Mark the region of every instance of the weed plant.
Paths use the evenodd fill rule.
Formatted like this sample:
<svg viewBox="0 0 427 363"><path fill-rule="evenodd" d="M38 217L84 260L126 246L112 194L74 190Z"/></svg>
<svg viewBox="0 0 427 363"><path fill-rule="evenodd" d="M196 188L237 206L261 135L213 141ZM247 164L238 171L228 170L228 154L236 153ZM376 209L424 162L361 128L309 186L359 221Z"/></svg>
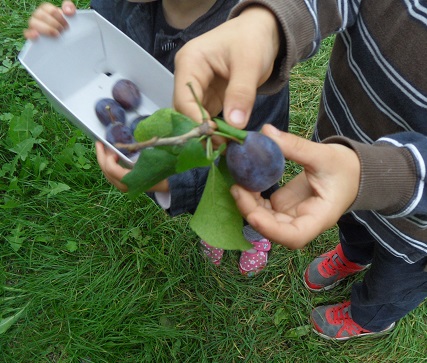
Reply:
<svg viewBox="0 0 427 363"><path fill-rule="evenodd" d="M188 215L171 219L146 196L132 201L112 187L103 177L97 164L92 141L52 109L36 84L16 60L24 42L22 31L38 2L31 0L21 2L1 0L0 27L0 284L0 361L6 363L79 363L206 362L315 362L319 363L364 362L415 363L427 361L427 308L425 303L399 322L392 334L380 339L364 339L338 343L323 340L311 332L308 320L311 309L319 304L339 302L349 297L351 284L359 275L328 293L312 294L302 284L302 273L311 259L337 244L336 228L327 231L302 250L293 252L277 245L273 246L268 268L254 279L248 279L240 275L237 268L238 252L227 251L220 267L213 267L203 259L198 250L198 239L188 226ZM321 52L314 58L296 67L291 78L291 132L309 138L312 131L328 56L333 38L324 41ZM288 180L300 171L299 165L289 163L283 181ZM80 8L88 8L88 0L77 3Z"/></svg>

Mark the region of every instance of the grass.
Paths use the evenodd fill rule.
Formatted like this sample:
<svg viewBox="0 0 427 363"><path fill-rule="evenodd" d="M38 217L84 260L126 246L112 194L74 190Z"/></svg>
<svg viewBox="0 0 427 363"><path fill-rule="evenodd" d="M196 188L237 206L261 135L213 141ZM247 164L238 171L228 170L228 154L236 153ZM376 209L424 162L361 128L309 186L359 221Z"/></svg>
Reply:
<svg viewBox="0 0 427 363"><path fill-rule="evenodd" d="M206 263L199 254L197 237L188 226L189 216L170 218L145 196L132 201L105 182L97 165L92 142L52 109L34 82L17 62L16 56L23 44L22 31L31 12L37 4L33 1L19 2L1 0L0 31L0 73L0 221L0 361L7 363L59 362L63 363L216 362L381 362L406 363L427 361L425 338L427 309L425 303L399 322L395 330L385 339L363 339L339 344L323 340L310 332L308 317L312 307L325 303L337 302L349 297L351 284L358 276L329 293L311 294L303 286L301 276L307 264L317 255L335 245L337 237L335 228L325 232L303 250L293 251L274 245L267 271L249 280L240 275L237 267L238 253L227 251L222 266L215 268ZM291 82L291 131L306 137L311 137L325 68L332 41L328 38L318 56L294 69ZM299 166L290 163L285 176L285 181L299 171ZM21 142L32 140L30 150L25 151ZM28 126L27 130L16 131L21 122ZM88 6L82 0L79 7Z"/></svg>

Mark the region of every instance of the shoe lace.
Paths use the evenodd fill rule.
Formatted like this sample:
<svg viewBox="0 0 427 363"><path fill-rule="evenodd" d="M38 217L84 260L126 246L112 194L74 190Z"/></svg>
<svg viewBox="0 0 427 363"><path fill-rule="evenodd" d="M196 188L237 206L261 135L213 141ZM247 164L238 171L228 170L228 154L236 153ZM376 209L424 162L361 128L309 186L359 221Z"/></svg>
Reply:
<svg viewBox="0 0 427 363"><path fill-rule="evenodd" d="M322 261L322 267L326 273L330 276L336 275L336 271L337 271L341 270L347 266L337 253L333 253Z"/></svg>
<svg viewBox="0 0 427 363"><path fill-rule="evenodd" d="M335 322L347 320L347 319L351 319L349 311L350 303L351 302L345 302L343 303L338 305L330 309L333 317L333 319Z"/></svg>
<svg viewBox="0 0 427 363"><path fill-rule="evenodd" d="M365 330L352 319L350 312L350 307L351 303L350 300L336 306L331 309L332 318L335 324L339 324L344 323L344 329L348 331L352 334L358 334L363 333L368 331Z"/></svg>

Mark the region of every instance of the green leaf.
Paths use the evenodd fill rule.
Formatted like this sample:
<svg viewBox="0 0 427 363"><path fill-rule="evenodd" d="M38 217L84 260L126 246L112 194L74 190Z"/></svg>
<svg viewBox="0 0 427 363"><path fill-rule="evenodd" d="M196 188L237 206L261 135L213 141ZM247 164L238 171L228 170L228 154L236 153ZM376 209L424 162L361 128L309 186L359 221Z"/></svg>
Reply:
<svg viewBox="0 0 427 363"><path fill-rule="evenodd" d="M149 140L154 137L158 137L163 138L171 135L173 131L172 118L172 113L175 112L173 109L167 108L163 108L158 110L138 124L135 130L134 135L136 141L141 142Z"/></svg>
<svg viewBox="0 0 427 363"><path fill-rule="evenodd" d="M15 314L6 318L1 319L0 322L0 334L4 334L21 316L24 312L31 301L28 302L28 303Z"/></svg>
<svg viewBox="0 0 427 363"><path fill-rule="evenodd" d="M25 237L21 237L22 233L21 229L21 225L18 225L18 227L14 228L9 236L6 236L6 239L9 243L12 249L16 252L21 248L24 241L25 241Z"/></svg>
<svg viewBox="0 0 427 363"><path fill-rule="evenodd" d="M276 326L280 325L283 321L287 321L292 315L289 311L289 310L282 308L278 308L280 309L277 309L274 315L274 323Z"/></svg>
<svg viewBox="0 0 427 363"><path fill-rule="evenodd" d="M70 190L70 188L67 184L50 181L48 182L49 188L44 188L42 192L39 194L42 195L53 196L65 191Z"/></svg>
<svg viewBox="0 0 427 363"><path fill-rule="evenodd" d="M195 213L190 222L190 226L198 236L212 246L229 250L249 250L252 246L244 237L242 233L243 223L243 219L239 211L236 206L235 202L229 191L228 185L216 166L214 164L210 170L203 194Z"/></svg>
<svg viewBox="0 0 427 363"><path fill-rule="evenodd" d="M235 180L234 179L231 175L227 166L225 157L221 157L223 158L220 158L218 165L219 170L225 181L227 185L228 189L230 189L232 185L236 184Z"/></svg>
<svg viewBox="0 0 427 363"><path fill-rule="evenodd" d="M294 328L293 328L287 331L284 335L285 338L292 338L296 339L306 335L310 334L312 330L312 326L310 325L305 325Z"/></svg>
<svg viewBox="0 0 427 363"><path fill-rule="evenodd" d="M13 199L8 199L7 201L5 197L5 201L4 204L0 205L0 208L5 209L13 209L21 206L21 202L17 200Z"/></svg>
<svg viewBox="0 0 427 363"><path fill-rule="evenodd" d="M49 163L48 159L44 157L39 154L38 154L31 157L30 157L32 164L34 173L37 175L41 175L39 174L44 170L45 170Z"/></svg>
<svg viewBox="0 0 427 363"><path fill-rule="evenodd" d="M19 161L19 156L16 155L14 158L7 163L4 163L1 169L0 173L0 177L3 176L7 175L14 176L12 175L16 172L18 163Z"/></svg>
<svg viewBox="0 0 427 363"><path fill-rule="evenodd" d="M128 194L131 199L135 198L140 194L146 191L159 182L174 174L176 169L177 157L167 151L157 148L150 149L146 149L142 150L138 159L134 167L121 181L128 186Z"/></svg>
<svg viewBox="0 0 427 363"><path fill-rule="evenodd" d="M178 155L176 169L176 173L180 173L189 169L199 167L203 167L210 166L212 162L206 157L206 151L200 141L193 139L187 142L182 148L180 154Z"/></svg>
<svg viewBox="0 0 427 363"><path fill-rule="evenodd" d="M70 252L74 252L78 249L78 245L76 241L71 241L71 240L66 243L65 248Z"/></svg>
<svg viewBox="0 0 427 363"><path fill-rule="evenodd" d="M32 138L28 138L19 143L14 147L10 149L9 150L17 154L21 159L21 160L25 161L29 153L32 149L35 143L36 143L36 139Z"/></svg>
<svg viewBox="0 0 427 363"><path fill-rule="evenodd" d="M14 116L10 121L8 135L13 144L16 145L25 140L29 138L33 138L35 139L40 135L44 128L33 121L33 116L35 112L33 104L27 104L22 112L20 116Z"/></svg>
<svg viewBox="0 0 427 363"><path fill-rule="evenodd" d="M176 136L184 134L188 132L192 129L198 126L199 126L199 124L186 116L182 114L175 111L171 113L171 117L173 128L173 132L171 136Z"/></svg>
<svg viewBox="0 0 427 363"><path fill-rule="evenodd" d="M191 168L210 165L206 160L205 153L200 142L196 140L191 140L184 145L165 146L149 148L142 150L131 172L126 175L121 181L128 186L129 191L128 196L133 199L143 192L147 191L154 185L172 175L182 172ZM169 108L158 110L150 116L139 123L135 131L135 139L140 142L152 139L154 137L167 137L178 136L188 132L199 124L189 118ZM199 146L195 145L199 142Z"/></svg>

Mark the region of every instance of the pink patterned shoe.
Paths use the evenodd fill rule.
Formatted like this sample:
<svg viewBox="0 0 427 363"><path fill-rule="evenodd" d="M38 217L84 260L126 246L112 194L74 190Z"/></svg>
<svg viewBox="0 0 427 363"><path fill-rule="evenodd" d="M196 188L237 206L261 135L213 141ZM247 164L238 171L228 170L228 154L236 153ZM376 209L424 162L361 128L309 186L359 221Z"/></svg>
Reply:
<svg viewBox="0 0 427 363"><path fill-rule="evenodd" d="M215 265L220 265L222 257L223 257L224 250L223 249L214 247L205 242L205 241L201 240L200 242L201 250L203 254L209 261Z"/></svg>
<svg viewBox="0 0 427 363"><path fill-rule="evenodd" d="M269 240L263 239L259 241L255 241L251 242L256 252L252 253L247 251L243 251L240 257L239 264L239 269L242 274L251 277L255 276L259 272L264 269L267 264L268 258L268 252L271 248L271 244Z"/></svg>

